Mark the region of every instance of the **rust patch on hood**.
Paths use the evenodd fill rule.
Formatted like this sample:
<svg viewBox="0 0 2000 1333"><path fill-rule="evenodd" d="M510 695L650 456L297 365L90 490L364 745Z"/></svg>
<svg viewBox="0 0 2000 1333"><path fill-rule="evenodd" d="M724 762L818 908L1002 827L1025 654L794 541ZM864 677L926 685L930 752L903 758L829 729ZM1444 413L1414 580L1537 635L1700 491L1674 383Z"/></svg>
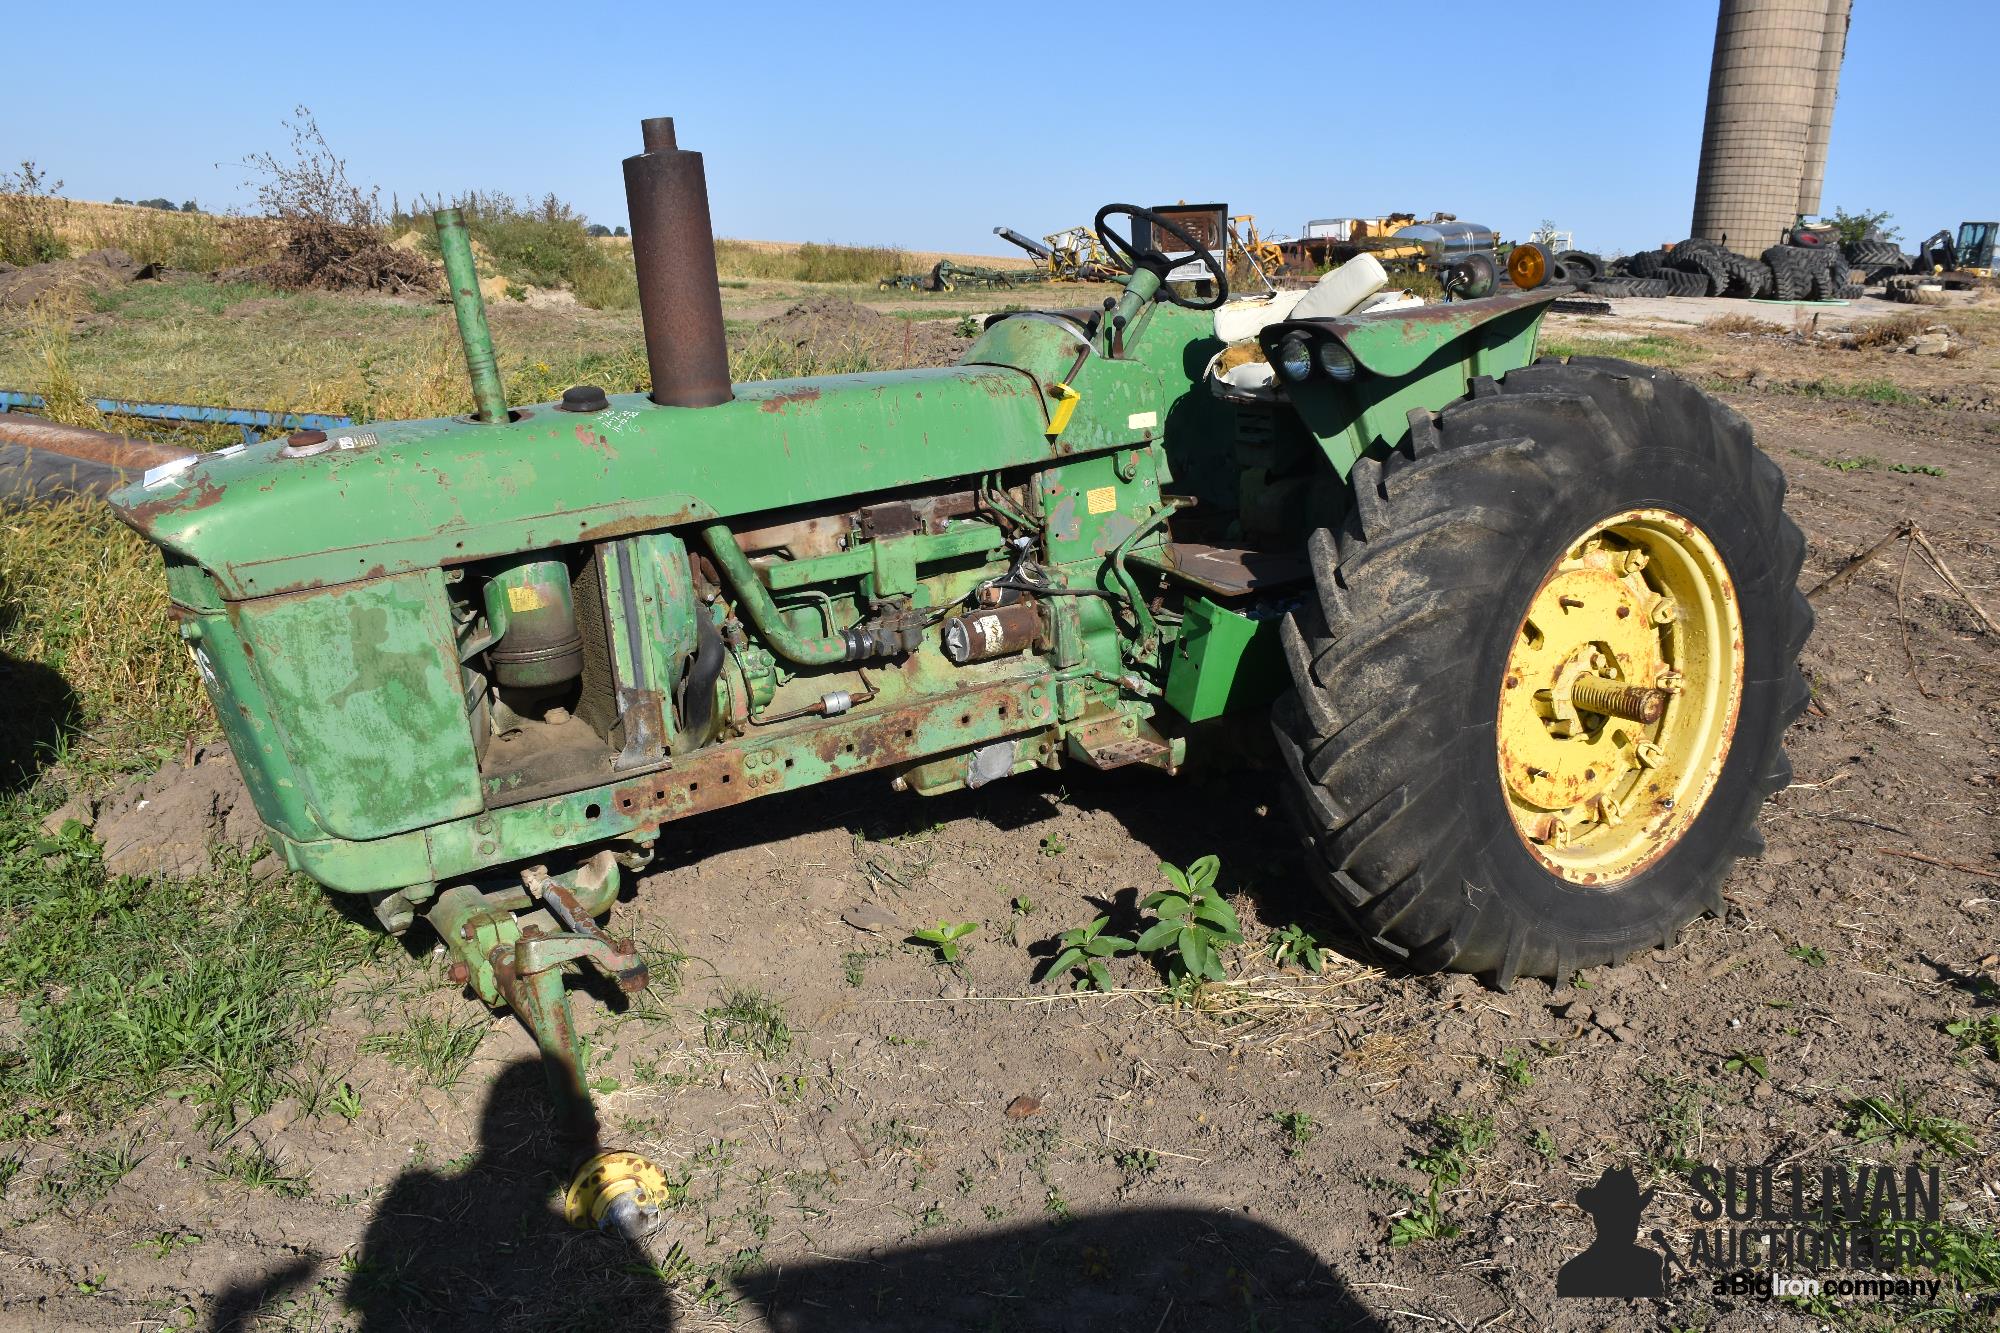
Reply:
<svg viewBox="0 0 2000 1333"><path fill-rule="evenodd" d="M791 403L810 403L818 400L822 394L822 389L815 384L768 398L760 403L760 411L771 413L782 413Z"/></svg>
<svg viewBox="0 0 2000 1333"><path fill-rule="evenodd" d="M223 498L225 490L204 475L196 473L187 486L120 510L120 516L131 526L146 534L153 524L174 513L195 512L213 506Z"/></svg>
<svg viewBox="0 0 2000 1333"><path fill-rule="evenodd" d="M616 451L611 447L608 437L595 433L587 423L577 423L572 430L579 444L598 453L608 460L616 459Z"/></svg>

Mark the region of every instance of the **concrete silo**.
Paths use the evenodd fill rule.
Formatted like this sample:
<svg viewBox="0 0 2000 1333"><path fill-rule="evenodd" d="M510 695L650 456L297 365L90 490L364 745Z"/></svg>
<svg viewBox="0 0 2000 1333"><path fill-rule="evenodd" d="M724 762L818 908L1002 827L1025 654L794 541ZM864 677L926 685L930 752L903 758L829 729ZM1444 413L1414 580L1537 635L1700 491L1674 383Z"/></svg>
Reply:
<svg viewBox="0 0 2000 1333"><path fill-rule="evenodd" d="M1832 116L1852 0L1721 0L1691 230L1693 236L1720 242L1749 257L1778 242L1798 214L1817 214Z"/></svg>

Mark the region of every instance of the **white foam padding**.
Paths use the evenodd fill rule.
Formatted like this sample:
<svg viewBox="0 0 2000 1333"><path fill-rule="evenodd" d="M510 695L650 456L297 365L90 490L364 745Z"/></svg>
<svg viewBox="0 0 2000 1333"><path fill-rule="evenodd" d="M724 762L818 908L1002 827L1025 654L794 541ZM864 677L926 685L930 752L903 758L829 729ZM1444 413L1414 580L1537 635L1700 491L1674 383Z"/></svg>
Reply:
<svg viewBox="0 0 2000 1333"><path fill-rule="evenodd" d="M1323 276L1292 309L1290 319L1330 318L1350 314L1362 302L1387 285L1388 275L1380 262L1371 255L1361 254Z"/></svg>
<svg viewBox="0 0 2000 1333"><path fill-rule="evenodd" d="M1214 324L1217 337L1227 344L1255 336L1265 327L1288 317L1293 309L1306 294L1306 290L1292 290L1241 300L1227 302L1215 312Z"/></svg>

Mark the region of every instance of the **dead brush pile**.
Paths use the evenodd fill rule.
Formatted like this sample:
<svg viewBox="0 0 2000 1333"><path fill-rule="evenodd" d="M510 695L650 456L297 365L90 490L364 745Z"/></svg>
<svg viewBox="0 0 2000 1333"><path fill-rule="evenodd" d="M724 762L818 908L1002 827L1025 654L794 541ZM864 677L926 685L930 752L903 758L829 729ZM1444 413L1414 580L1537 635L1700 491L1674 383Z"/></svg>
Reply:
<svg viewBox="0 0 2000 1333"><path fill-rule="evenodd" d="M265 263L231 271L230 277L293 290L361 290L430 295L443 290L441 266L419 252L389 245L380 226L352 226L302 219L288 221L278 257Z"/></svg>
<svg viewBox="0 0 2000 1333"><path fill-rule="evenodd" d="M233 271L226 276L297 290L361 290L432 295L443 291L441 265L421 253L390 245L378 188L361 189L348 179L345 161L331 150L308 108L295 109L296 121L285 122L293 137L289 159L267 152L248 156L243 162L258 178L258 199L266 214L277 219L284 234L277 257L263 264Z"/></svg>

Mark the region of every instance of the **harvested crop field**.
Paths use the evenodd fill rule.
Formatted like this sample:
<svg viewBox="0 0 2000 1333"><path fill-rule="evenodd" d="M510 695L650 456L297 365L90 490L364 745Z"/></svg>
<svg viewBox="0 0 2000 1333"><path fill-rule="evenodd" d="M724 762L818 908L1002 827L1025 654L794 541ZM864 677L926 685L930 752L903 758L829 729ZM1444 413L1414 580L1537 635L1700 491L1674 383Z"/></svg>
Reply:
<svg viewBox="0 0 2000 1333"><path fill-rule="evenodd" d="M1915 527L1813 599L1819 622L1802 658L1814 700L1788 737L1795 779L1763 812L1768 851L1732 873L1723 915L1694 923L1676 943L1556 986L1415 975L1373 957L1315 898L1257 739L1182 772L1037 774L926 802L867 777L669 827L662 856L611 918L641 942L656 982L641 998L578 995L605 1144L646 1152L673 1185L669 1225L640 1247L574 1231L562 1218L563 1168L531 1038L462 997L426 940L402 947L241 851L221 850L190 881L108 878L83 821L132 830L135 801L109 795L133 774L202 758L199 708L118 759L79 741L75 759L12 792L0 903L0 1328L443 1329L632 1327L819 1329L1538 1329L1994 1327L2000 1255L2000 640L1980 616L2000 608L2000 310L1924 311L1959 335L1953 355L1905 353L1901 337L1846 347L1812 329L1708 330L1693 322L1552 318L1543 349L1664 364L1721 394L1787 474L1811 590L1907 524ZM1577 1194L1620 1166L1653 1193L1643 1223L1678 1257L1696 1244L1694 1166L1935 1165L1951 1255L1938 1291L1876 1300L1751 1299L1670 1270L1668 1303L1557 1300L1557 1273L1594 1239ZM434 305L187 284L104 292L63 351L72 374L109 392L129 364L160 397L211 397L241 363L267 398L317 392L324 406L411 410L458 389ZM1077 995L1039 977L1057 936L1105 912L1122 934L1172 865L1214 855L1245 932L1222 983L1173 992L1147 963L1114 959L1109 993ZM964 346L966 303L875 311L777 287L731 333L740 372L946 363ZM538 386L639 371L629 315L503 307L494 321L513 378ZM77 678L78 726L110 726L34 573L49 531L14 518L4 557L10 662L33 629L38 659ZM207 959L242 969L199 994L236 1001L242 1024L169 1023ZM10 1045L39 1005L92 1015L64 1044ZM300 385L240 341L284 324L314 379ZM47 332L0 338L0 384L40 376ZM162 836L195 822L227 842L233 798L220 787L185 805ZM973 921L951 963L910 932ZM50 954L73 941L91 973Z"/></svg>

